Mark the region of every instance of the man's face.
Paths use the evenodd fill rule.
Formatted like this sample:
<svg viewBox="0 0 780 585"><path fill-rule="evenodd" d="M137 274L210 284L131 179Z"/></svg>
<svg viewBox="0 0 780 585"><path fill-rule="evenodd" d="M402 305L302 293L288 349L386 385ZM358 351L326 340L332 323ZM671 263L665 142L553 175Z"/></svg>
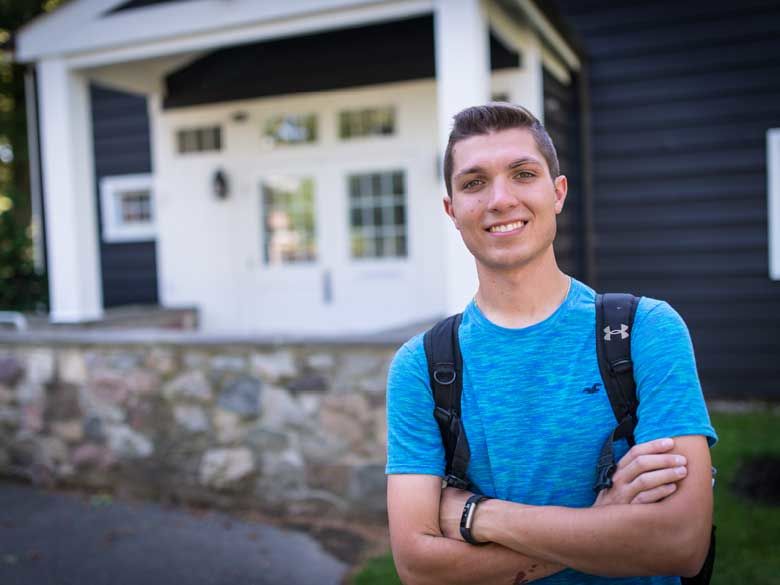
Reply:
<svg viewBox="0 0 780 585"><path fill-rule="evenodd" d="M452 198L444 197L445 209L462 235L465 245L483 267L495 270L519 268L540 257L550 248L556 233L556 216L563 208L567 190L566 176L552 178L545 160L539 150L530 131L519 128L470 137L455 144L453 155Z"/></svg>

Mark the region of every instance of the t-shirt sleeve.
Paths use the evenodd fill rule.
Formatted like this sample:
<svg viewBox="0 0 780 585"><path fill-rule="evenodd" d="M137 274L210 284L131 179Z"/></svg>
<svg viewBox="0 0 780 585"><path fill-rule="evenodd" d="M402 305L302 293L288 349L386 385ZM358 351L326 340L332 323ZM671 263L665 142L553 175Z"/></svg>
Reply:
<svg viewBox="0 0 780 585"><path fill-rule="evenodd" d="M687 327L678 313L666 302L642 298L639 305L633 330L632 357L639 401L637 426L635 432L636 442L645 442L659 438L686 435L705 435L711 447L718 439L710 421L697 372L692 343Z"/></svg>
<svg viewBox="0 0 780 585"><path fill-rule="evenodd" d="M433 416L434 404L429 384L424 352L421 338L414 338L398 350L391 364L388 375L387 396L387 474L425 474L443 476L445 463L444 454L440 432Z"/></svg>

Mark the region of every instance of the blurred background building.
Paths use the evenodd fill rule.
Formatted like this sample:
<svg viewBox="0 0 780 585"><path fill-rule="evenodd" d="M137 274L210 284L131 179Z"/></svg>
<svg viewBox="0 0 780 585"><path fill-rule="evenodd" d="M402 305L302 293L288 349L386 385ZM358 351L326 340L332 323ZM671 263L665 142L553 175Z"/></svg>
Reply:
<svg viewBox="0 0 780 585"><path fill-rule="evenodd" d="M207 332L304 334L367 333L424 322L461 309L476 287L472 262L442 211L441 157L452 115L466 106L494 99L523 104L543 120L553 137L572 187L556 245L563 269L600 290L632 292L670 300L690 325L707 394L777 396L780 371L780 185L780 84L780 7L775 1L651 2L492 0L306 0L263 2L251 0L73 0L24 27L15 38L16 60L29 64L31 140L39 156L31 156L39 257L49 276L51 318L55 323L98 320L106 308L137 304L198 308L200 328Z"/></svg>

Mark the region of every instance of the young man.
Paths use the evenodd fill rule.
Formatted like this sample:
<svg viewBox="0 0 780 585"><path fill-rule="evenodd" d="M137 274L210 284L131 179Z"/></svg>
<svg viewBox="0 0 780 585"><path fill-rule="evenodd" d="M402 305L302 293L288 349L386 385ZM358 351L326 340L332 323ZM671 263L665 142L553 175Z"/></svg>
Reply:
<svg viewBox="0 0 780 585"><path fill-rule="evenodd" d="M593 494L595 467L602 444L616 423L600 376L596 353L594 291L558 270L553 247L557 216L564 207L568 179L560 174L555 150L545 129L527 110L502 103L466 109L457 115L444 159L445 208L476 262L480 288L464 312L458 335L463 359L462 417L471 452L468 476L472 491L491 497L476 506L470 536L486 546L465 543L458 528L470 492L441 486L445 465L441 435L433 416L434 404L421 334L398 350L388 378L388 505L392 546L398 572L406 585L476 583L516 584L544 578L546 583L612 583L611 577L628 577L619 583L679 583L679 577L640 577L697 574L708 549L712 511L710 446L716 439L701 393L688 331L678 314L665 302L641 298L632 331L632 355L639 402L636 444L620 461L612 487Z"/></svg>

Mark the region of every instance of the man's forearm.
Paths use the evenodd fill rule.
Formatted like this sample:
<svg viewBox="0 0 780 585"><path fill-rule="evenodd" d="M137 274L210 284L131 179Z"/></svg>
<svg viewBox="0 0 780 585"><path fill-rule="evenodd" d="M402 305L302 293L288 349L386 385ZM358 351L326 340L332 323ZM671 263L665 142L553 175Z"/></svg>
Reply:
<svg viewBox="0 0 780 585"><path fill-rule="evenodd" d="M496 544L476 546L441 536L419 534L408 542L404 550L394 550L395 563L400 577L405 585L470 585L477 583L488 585L518 585L539 579L560 571L563 567L551 562L538 560Z"/></svg>
<svg viewBox="0 0 780 585"><path fill-rule="evenodd" d="M701 549L705 520L695 525L680 525L662 504L636 505L619 505L596 508L577 509L551 506L530 506L497 500L489 500L480 505L479 522L472 528L476 538L497 543L526 555L567 566L587 573L608 576L633 576L667 574L686 575L697 572L699 560L707 548Z"/></svg>

